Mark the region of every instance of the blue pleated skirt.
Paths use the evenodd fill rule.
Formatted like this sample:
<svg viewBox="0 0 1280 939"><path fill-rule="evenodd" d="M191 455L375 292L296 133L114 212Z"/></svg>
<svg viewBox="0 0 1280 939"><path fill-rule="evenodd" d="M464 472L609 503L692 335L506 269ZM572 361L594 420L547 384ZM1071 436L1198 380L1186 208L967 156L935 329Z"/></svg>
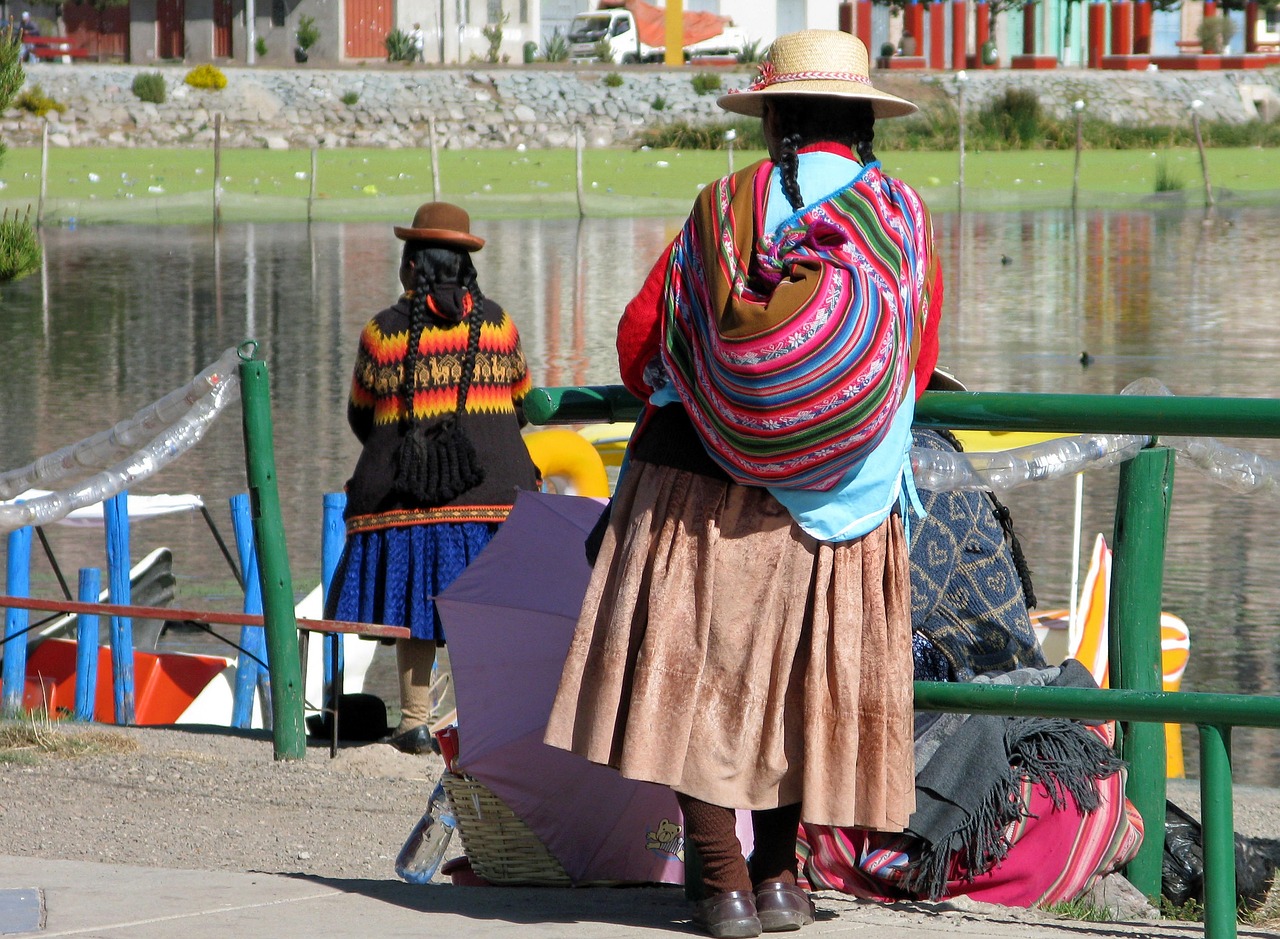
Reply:
<svg viewBox="0 0 1280 939"><path fill-rule="evenodd" d="M426 524L389 528L349 535L337 565L326 604L326 619L408 627L414 639L444 640L444 632L435 608L434 597L449 586L491 540L499 525L491 523L471 522Z"/></svg>

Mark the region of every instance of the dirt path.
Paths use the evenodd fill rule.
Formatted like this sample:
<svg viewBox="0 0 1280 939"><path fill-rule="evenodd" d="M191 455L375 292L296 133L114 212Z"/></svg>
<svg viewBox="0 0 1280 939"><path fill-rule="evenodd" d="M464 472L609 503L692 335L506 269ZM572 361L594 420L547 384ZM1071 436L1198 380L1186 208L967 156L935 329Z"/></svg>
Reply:
<svg viewBox="0 0 1280 939"><path fill-rule="evenodd" d="M51 752L6 747L4 729L20 725L0 723L0 844L6 854L39 858L202 870L284 873L368 880L397 880L393 861L443 768L439 756L408 756L385 744L344 745L331 760L327 744L310 745L304 760L276 761L270 734L221 728L121 727L57 724L41 732L56 736ZM1241 786L1235 791L1235 827L1280 862L1280 790ZM1193 780L1170 783L1170 798L1198 816L1198 786ZM1280 912L1280 880L1274 884L1266 909ZM76 753L65 737L86 741L87 751ZM461 854L460 838L453 839L447 857Z"/></svg>
<svg viewBox="0 0 1280 939"><path fill-rule="evenodd" d="M0 749L0 841L6 853L43 858L225 871L302 872L321 876L395 880L393 859L422 810L443 766L438 756L408 756L383 743L345 747L331 760L327 746L311 746L302 761L276 761L270 735L213 729L85 727L56 727L51 733L71 733L99 741L89 752L78 755Z"/></svg>

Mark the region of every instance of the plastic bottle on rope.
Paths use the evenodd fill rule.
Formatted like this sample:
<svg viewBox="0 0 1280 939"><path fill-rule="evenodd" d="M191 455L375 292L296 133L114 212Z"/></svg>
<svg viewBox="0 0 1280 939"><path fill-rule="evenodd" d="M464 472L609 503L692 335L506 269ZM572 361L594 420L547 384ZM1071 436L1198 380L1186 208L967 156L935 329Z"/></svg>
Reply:
<svg viewBox="0 0 1280 939"><path fill-rule="evenodd" d="M407 882L417 884L425 884L430 882L439 868L456 827L456 819L451 801L441 781L437 785L430 798L426 811L414 826L396 859L395 868L397 875Z"/></svg>

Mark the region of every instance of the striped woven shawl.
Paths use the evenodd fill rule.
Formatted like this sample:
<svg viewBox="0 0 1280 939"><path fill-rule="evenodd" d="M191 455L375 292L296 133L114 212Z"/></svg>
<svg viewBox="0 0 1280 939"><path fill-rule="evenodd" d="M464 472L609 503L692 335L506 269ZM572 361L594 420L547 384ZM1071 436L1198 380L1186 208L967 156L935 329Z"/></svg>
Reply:
<svg viewBox="0 0 1280 939"><path fill-rule="evenodd" d="M931 221L921 199L910 187L884 176L874 163L842 190L794 215L775 233L759 235L771 165L766 160L705 188L674 244L666 274L662 353L665 368L710 454L738 483L826 490L869 454L883 437L908 387L934 280Z"/></svg>

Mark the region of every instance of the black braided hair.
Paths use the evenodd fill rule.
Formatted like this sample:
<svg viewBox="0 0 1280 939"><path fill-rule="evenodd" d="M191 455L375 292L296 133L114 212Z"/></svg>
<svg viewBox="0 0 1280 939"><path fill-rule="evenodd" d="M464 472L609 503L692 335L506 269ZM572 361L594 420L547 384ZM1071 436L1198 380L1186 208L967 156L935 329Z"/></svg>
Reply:
<svg viewBox="0 0 1280 939"><path fill-rule="evenodd" d="M409 240L403 250L402 269L412 264L413 276L409 306L409 333L402 381L403 395L406 401L406 433L398 459L397 483L405 492L426 503L444 503L483 481L484 473L473 447L457 425L457 415L446 418L428 443L417 431L419 421L414 404L421 355L419 349L424 331L429 328L432 314L428 310L427 297L436 288L458 286L466 290L473 302L469 318L468 342L459 377L459 403L464 401L471 384L478 354L484 297L477 283L477 272L468 252Z"/></svg>
<svg viewBox="0 0 1280 939"><path fill-rule="evenodd" d="M779 137L779 151L777 158L783 191L793 209L798 210L804 206L797 179L798 149L814 143L833 142L847 146L856 153L860 162L865 165L876 160L873 148L875 119L873 109L868 102L854 100L822 99L822 106L818 108L795 103L791 100L770 104L771 112Z"/></svg>
<svg viewBox="0 0 1280 939"><path fill-rule="evenodd" d="M797 179L798 164L798 150L803 141L799 134L792 134L783 138L780 142L778 159L781 187L793 210L799 211L805 205Z"/></svg>
<svg viewBox="0 0 1280 939"><path fill-rule="evenodd" d="M478 312L485 300L477 282L477 271L468 252L416 241L407 241L403 249L402 266L413 263L414 277L411 288L409 334L402 379L403 396L406 402L407 418L410 430L418 424L413 404L417 384L417 371L420 359L419 348L423 333L430 323L431 317L427 307L427 297L433 287L457 285L466 289L473 300L473 312ZM471 336L462 367L462 382L469 387L478 348L478 336Z"/></svg>

